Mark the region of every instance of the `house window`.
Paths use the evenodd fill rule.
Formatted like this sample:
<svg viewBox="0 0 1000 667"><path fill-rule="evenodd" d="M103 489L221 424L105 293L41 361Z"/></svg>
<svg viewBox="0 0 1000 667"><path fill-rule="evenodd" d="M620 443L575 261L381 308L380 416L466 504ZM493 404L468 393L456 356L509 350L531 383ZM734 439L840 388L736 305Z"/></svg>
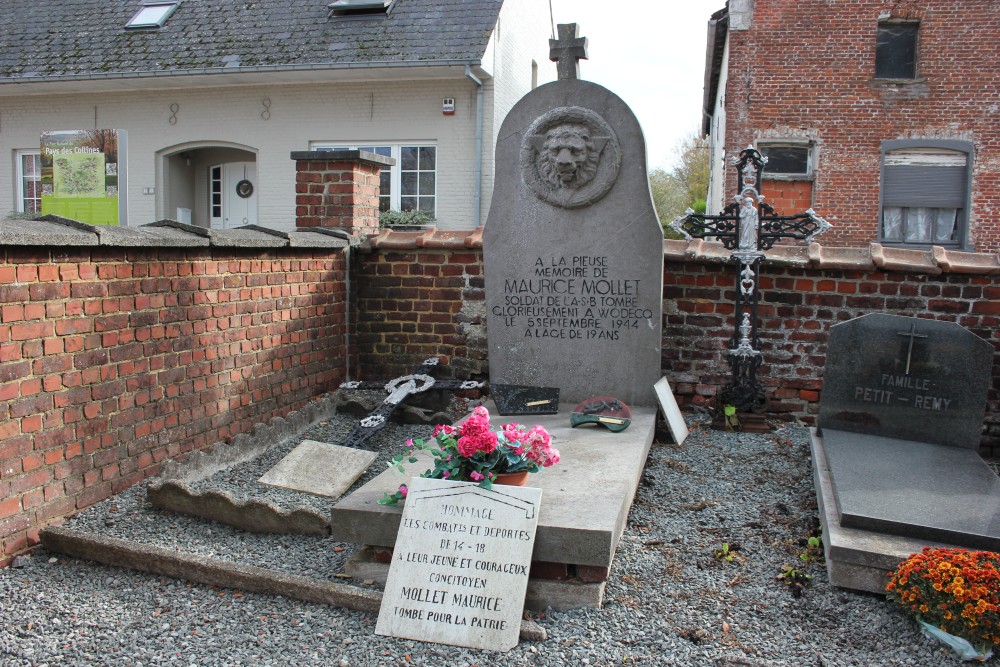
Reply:
<svg viewBox="0 0 1000 667"><path fill-rule="evenodd" d="M882 152L881 203L881 240L888 244L921 245L937 245L949 247L961 247L965 246L970 193L970 178L973 148L970 142L930 140L883 141Z"/></svg>
<svg viewBox="0 0 1000 667"><path fill-rule="evenodd" d="M768 159L764 170L764 177L783 177L799 179L810 178L812 173L811 146L807 143L768 143L760 142L759 147L761 154Z"/></svg>
<svg viewBox="0 0 1000 667"><path fill-rule="evenodd" d="M319 151L352 150L363 150L395 159L395 165L383 168L380 173L380 211L393 210L407 211L418 210L436 216L436 145L386 144L327 144L314 142L310 148Z"/></svg>
<svg viewBox="0 0 1000 667"><path fill-rule="evenodd" d="M876 41L876 78L883 79L916 79L916 64L918 23L885 22L878 25Z"/></svg>
<svg viewBox="0 0 1000 667"><path fill-rule="evenodd" d="M36 213L41 211L41 161L39 151L29 150L24 150L16 152L17 174L17 195L16 208L17 212Z"/></svg>
<svg viewBox="0 0 1000 667"><path fill-rule="evenodd" d="M161 2L151 1L144 3L137 13L126 23L126 28L158 28L163 26L167 19L179 5L179 1L167 1Z"/></svg>

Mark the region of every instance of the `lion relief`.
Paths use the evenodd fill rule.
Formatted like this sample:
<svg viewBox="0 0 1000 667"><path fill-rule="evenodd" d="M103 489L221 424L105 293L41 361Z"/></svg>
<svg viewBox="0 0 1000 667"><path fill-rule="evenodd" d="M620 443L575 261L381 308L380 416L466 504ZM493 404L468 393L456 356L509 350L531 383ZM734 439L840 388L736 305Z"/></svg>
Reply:
<svg viewBox="0 0 1000 667"><path fill-rule="evenodd" d="M604 120L593 111L579 107L563 107L551 111L537 119L526 135L522 146L521 165L525 182L540 199L563 208L574 208L592 203L603 197L614 183L620 166L621 152L613 132Z"/></svg>
<svg viewBox="0 0 1000 667"><path fill-rule="evenodd" d="M582 124L566 123L550 129L545 135L544 141L536 159L536 164L539 175L555 188L565 188L578 189L593 179L597 173L600 155L607 141L607 138L593 138L590 128Z"/></svg>

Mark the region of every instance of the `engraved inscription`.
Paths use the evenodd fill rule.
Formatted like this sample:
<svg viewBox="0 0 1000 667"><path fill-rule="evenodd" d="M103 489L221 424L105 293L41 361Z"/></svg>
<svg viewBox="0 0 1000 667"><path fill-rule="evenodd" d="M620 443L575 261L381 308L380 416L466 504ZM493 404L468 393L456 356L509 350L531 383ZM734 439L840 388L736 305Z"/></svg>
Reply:
<svg viewBox="0 0 1000 667"><path fill-rule="evenodd" d="M492 307L491 315L502 319L504 327L515 328L521 338L541 338L619 341L624 332L654 325L656 317L652 309L643 304L639 280L614 276L607 256L537 257L534 262L534 275L529 278L505 278L502 303Z"/></svg>
<svg viewBox="0 0 1000 667"><path fill-rule="evenodd" d="M854 400L865 403L888 405L895 405L936 412L947 412L951 406L954 399L934 394L934 384L930 379L914 377L909 375L880 374L879 387L855 386L853 396Z"/></svg>

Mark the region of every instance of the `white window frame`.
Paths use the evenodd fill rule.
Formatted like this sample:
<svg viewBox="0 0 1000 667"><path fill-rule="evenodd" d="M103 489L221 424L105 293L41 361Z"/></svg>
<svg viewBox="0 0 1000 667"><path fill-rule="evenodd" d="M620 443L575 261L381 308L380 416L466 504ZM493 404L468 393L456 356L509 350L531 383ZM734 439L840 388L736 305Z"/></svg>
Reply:
<svg viewBox="0 0 1000 667"><path fill-rule="evenodd" d="M430 215L437 217L437 204L440 197L438 170L440 155L436 142L430 141L396 141L392 142L382 141L331 142L314 141L310 143L310 150L317 151L346 150L357 150L361 147L390 147L390 156L395 160L395 164L390 167L382 167L390 171L390 209L396 211L401 210L402 186L402 165L401 152L402 148L435 148L434 191L434 208Z"/></svg>
<svg viewBox="0 0 1000 667"><path fill-rule="evenodd" d="M148 0L141 5L139 9L126 24L126 29L157 29L163 26L168 19L180 4L180 0Z"/></svg>
<svg viewBox="0 0 1000 667"><path fill-rule="evenodd" d="M25 213L25 197L24 180L25 176L23 168L23 157L28 156L34 156L40 159L40 150L36 149L17 149L15 152L15 167L16 177L15 182L16 190L15 211L21 213ZM39 193L39 202L38 213L41 213L41 194ZM41 174L39 169L38 177L39 183L41 178Z"/></svg>

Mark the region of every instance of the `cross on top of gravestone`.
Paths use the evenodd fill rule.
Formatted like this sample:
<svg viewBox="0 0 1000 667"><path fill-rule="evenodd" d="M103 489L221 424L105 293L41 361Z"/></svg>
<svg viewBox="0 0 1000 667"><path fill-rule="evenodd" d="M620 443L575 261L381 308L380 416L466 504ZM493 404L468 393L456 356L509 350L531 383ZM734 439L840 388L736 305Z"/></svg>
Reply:
<svg viewBox="0 0 1000 667"><path fill-rule="evenodd" d="M579 59L588 59L587 52L587 37L578 37L578 23L558 25L558 39L550 39L550 60L557 63L558 80L579 79Z"/></svg>

